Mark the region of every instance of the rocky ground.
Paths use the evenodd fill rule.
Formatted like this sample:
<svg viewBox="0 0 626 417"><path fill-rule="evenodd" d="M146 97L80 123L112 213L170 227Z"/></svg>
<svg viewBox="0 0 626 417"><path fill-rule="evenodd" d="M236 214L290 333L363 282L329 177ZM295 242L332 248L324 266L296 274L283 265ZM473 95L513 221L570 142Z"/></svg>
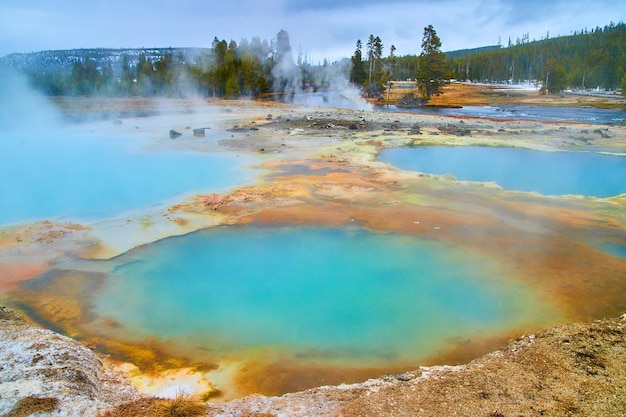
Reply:
<svg viewBox="0 0 626 417"><path fill-rule="evenodd" d="M428 416L475 416L494 417L517 416L626 416L626 315L617 318L568 325L521 337L508 343L506 347L461 366L422 367L417 370L350 385L326 386L278 397L254 395L226 403L208 403L206 416ZM1 308L0 317L0 416L48 415L61 416L94 416L99 412L120 413L138 400L149 403L120 373L108 367L87 347L71 339L28 324L10 311Z"/></svg>
<svg viewBox="0 0 626 417"><path fill-rule="evenodd" d="M211 406L211 416L281 416L482 416L486 417L527 416L626 416L626 315L617 318L602 320L584 324L573 324L521 337L510 342L502 349L477 359L466 365L432 367L373 380L359 384L319 388L275 398L252 396L225 404Z"/></svg>
<svg viewBox="0 0 626 417"><path fill-rule="evenodd" d="M34 415L79 416L93 416L101 409L139 398L143 395L135 390L123 374L110 367L105 367L95 353L80 343L49 330L30 325L14 313L0 306L0 415L12 417Z"/></svg>

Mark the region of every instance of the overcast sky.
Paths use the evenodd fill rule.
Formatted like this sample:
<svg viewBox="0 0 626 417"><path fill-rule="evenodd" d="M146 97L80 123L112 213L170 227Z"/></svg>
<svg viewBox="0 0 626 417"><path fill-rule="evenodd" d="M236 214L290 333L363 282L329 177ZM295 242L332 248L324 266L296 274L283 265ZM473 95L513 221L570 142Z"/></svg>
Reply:
<svg viewBox="0 0 626 417"><path fill-rule="evenodd" d="M326 58L332 61L353 55L357 38L366 42L369 35L381 36L386 57L392 44L396 45L398 55L419 54L423 28L432 23L442 41L442 49L446 51L497 44L500 39L505 46L510 36L513 41L527 32L531 39L568 34L586 27L591 28L626 20L626 0L350 0L9 0L0 0L0 56L15 52L28 52L52 49L107 47L113 48L186 46L209 47L214 37L238 41L258 36L269 41L282 29L288 31L294 55L300 51L315 64Z"/></svg>

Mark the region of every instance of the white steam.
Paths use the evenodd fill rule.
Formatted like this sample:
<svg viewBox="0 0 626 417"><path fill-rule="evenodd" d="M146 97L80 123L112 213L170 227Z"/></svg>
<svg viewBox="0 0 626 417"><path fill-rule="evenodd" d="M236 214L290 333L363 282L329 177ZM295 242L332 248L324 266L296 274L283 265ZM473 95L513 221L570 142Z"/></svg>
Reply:
<svg viewBox="0 0 626 417"><path fill-rule="evenodd" d="M0 66L0 133L19 131L29 131L44 130L59 127L61 123L61 115L54 105L44 96L32 88L24 75L4 66Z"/></svg>
<svg viewBox="0 0 626 417"><path fill-rule="evenodd" d="M314 91L312 87L305 88L293 95L292 103L309 106L321 106L343 108L358 110L371 110L373 106L363 99L361 92L358 88L349 82L349 74L350 64L348 60L344 60L337 63L323 66L314 75L314 85L322 87L318 91Z"/></svg>
<svg viewBox="0 0 626 417"><path fill-rule="evenodd" d="M346 59L336 63L315 67L299 61L298 66L294 63L288 35L284 30L277 35L275 61L272 71L274 79L274 91L281 95L281 100L286 102L309 106L317 106L346 108L358 110L372 109L371 105L362 98L360 90L349 82L350 61Z"/></svg>

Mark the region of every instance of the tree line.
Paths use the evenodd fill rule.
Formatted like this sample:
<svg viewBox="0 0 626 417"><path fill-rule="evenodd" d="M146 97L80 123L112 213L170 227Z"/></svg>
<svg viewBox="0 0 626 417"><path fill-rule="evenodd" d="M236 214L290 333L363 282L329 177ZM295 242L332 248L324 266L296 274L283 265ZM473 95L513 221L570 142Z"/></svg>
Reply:
<svg viewBox="0 0 626 417"><path fill-rule="evenodd" d="M396 49L394 45L390 46L389 55L383 58L383 43L379 36L370 35L366 47L366 59L363 55L363 47L361 39L357 40L355 53L351 57L350 81L362 88L366 96L382 98L382 94L388 86L388 82L392 80L414 79L424 102L429 100L432 96L442 94L444 85L449 82L451 74L448 61L445 55L441 50L442 43L433 26L429 24L424 30L421 45L421 55L398 57L395 54ZM414 102L418 99L414 97L406 97Z"/></svg>
<svg viewBox="0 0 626 417"><path fill-rule="evenodd" d="M454 79L478 82L504 83L540 82L547 91L556 93L567 88L589 89L594 88L613 90L620 88L626 81L626 25L622 22L617 24L611 23L603 28L576 30L572 35L550 38L548 33L541 41L530 41L527 34L513 43L509 38L508 47L489 51L466 55L449 60L451 75Z"/></svg>
<svg viewBox="0 0 626 417"><path fill-rule="evenodd" d="M371 34L364 45L360 38L344 72L343 62L311 65L300 51L294 59L287 32L282 30L269 42L256 37L238 42L214 38L211 47L192 60L187 59L184 54L173 51L162 54L158 59L141 54L136 65L129 65L127 57L123 57L121 65L114 68L110 62L97 67L95 60L86 58L74 62L71 71L33 71L29 73L32 83L48 94L164 95L178 97L194 94L206 96L232 98L241 96L256 97L269 93L292 93L296 91L314 91L328 87L330 83L328 67L334 66L334 72L341 72L368 97L382 97L391 80L415 80L424 100L441 93L443 85L452 79L474 82L503 83L541 83L546 92L556 93L566 88L579 88L626 89L626 24L621 23L577 31L571 35L550 38L548 33L541 41L531 41L527 33L513 43L510 38L507 47L489 47L451 53L449 57L441 51L441 41L431 24L424 31L419 55L396 56L396 46L390 45L388 55L384 57L384 46L380 37Z"/></svg>
<svg viewBox="0 0 626 417"><path fill-rule="evenodd" d="M116 68L109 62L101 66L97 65L95 60L86 57L73 63L71 71L27 71L32 83L41 90L50 95L82 95L155 96L182 97L192 95L233 98L242 96L255 97L272 92L285 93L300 90L315 90L328 86L328 69L334 65L325 61L317 66L307 62L301 51L294 59L287 31L281 30L271 42L255 37L250 40L243 39L238 43L233 40L229 41L215 37L210 48L190 61L184 54L173 51L165 53L157 59L150 59L140 53L137 64L130 66L127 56L123 56L121 65Z"/></svg>
<svg viewBox="0 0 626 417"><path fill-rule="evenodd" d="M626 93L626 25L622 22L617 24L611 23L603 28L575 31L572 35L550 38L549 33L539 41L531 41L528 32L514 42L510 38L507 47L503 48L499 45L454 52L442 59L441 44L432 26L425 28L421 55L395 56L395 48L392 44L388 57L382 57L382 41L378 36L370 35L365 52L361 40L357 40L357 48L351 59L352 65L350 81L362 87L365 95L372 97L381 96L389 80L415 80L426 101L430 96L426 83L432 81L436 84L453 79L472 82L499 83L536 83L542 85L542 92L557 93L567 88L584 89L598 88L608 90L622 89L622 93Z"/></svg>

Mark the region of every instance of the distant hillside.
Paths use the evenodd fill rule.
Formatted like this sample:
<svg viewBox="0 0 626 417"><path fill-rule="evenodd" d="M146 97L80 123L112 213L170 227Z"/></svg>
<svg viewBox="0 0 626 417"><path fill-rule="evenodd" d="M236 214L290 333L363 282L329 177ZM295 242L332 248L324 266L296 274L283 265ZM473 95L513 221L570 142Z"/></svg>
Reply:
<svg viewBox="0 0 626 417"><path fill-rule="evenodd" d="M193 64L200 55L209 50L204 48L173 48L144 48L110 49L103 48L44 51L28 53L16 53L0 57L0 65L5 65L18 70L30 73L35 72L52 72L59 71L63 73L70 73L75 63L80 63L93 59L97 68L104 68L110 63L114 72L118 74L121 70L123 59L127 58L128 65L132 68L136 67L142 53L145 58L153 63L159 60L167 53L174 55L182 54L187 62Z"/></svg>
<svg viewBox="0 0 626 417"><path fill-rule="evenodd" d="M617 24L611 23L603 28L598 27L588 30L575 31L573 35L550 38L537 41L530 41L527 36L509 47L492 50L479 50L461 55L448 53L453 79L486 82L511 82L515 83L541 81L543 85L547 82L550 91L555 92L568 88L598 88L613 90L620 88L626 81L626 25L621 22Z"/></svg>
<svg viewBox="0 0 626 417"><path fill-rule="evenodd" d="M254 37L249 41L244 38L240 43L214 38L210 48L142 48L110 49L102 48L47 51L8 55L0 58L0 66L12 68L25 74L32 86L47 95L163 96L180 97L195 95L234 98L241 96L255 97L268 92L283 92L304 87L314 89L327 88L329 83L327 74L342 70L341 63L335 63L322 67L305 63L298 67L281 65L279 72L273 71L286 59L294 59L284 51L291 51L287 32L280 30L275 40L269 41Z"/></svg>
<svg viewBox="0 0 626 417"><path fill-rule="evenodd" d="M474 54L487 52L501 49L501 45L495 45L491 46L487 46L468 49L454 50L456 51L445 52L446 56L450 59L460 58L464 56Z"/></svg>
<svg viewBox="0 0 626 417"><path fill-rule="evenodd" d="M393 77L397 80L409 80L414 79L418 71L418 55L406 55L404 56L399 56L394 58L393 70ZM491 46L487 46L468 49L464 49L445 52L446 57L450 60L472 55L494 51L501 49L501 45L493 45Z"/></svg>

